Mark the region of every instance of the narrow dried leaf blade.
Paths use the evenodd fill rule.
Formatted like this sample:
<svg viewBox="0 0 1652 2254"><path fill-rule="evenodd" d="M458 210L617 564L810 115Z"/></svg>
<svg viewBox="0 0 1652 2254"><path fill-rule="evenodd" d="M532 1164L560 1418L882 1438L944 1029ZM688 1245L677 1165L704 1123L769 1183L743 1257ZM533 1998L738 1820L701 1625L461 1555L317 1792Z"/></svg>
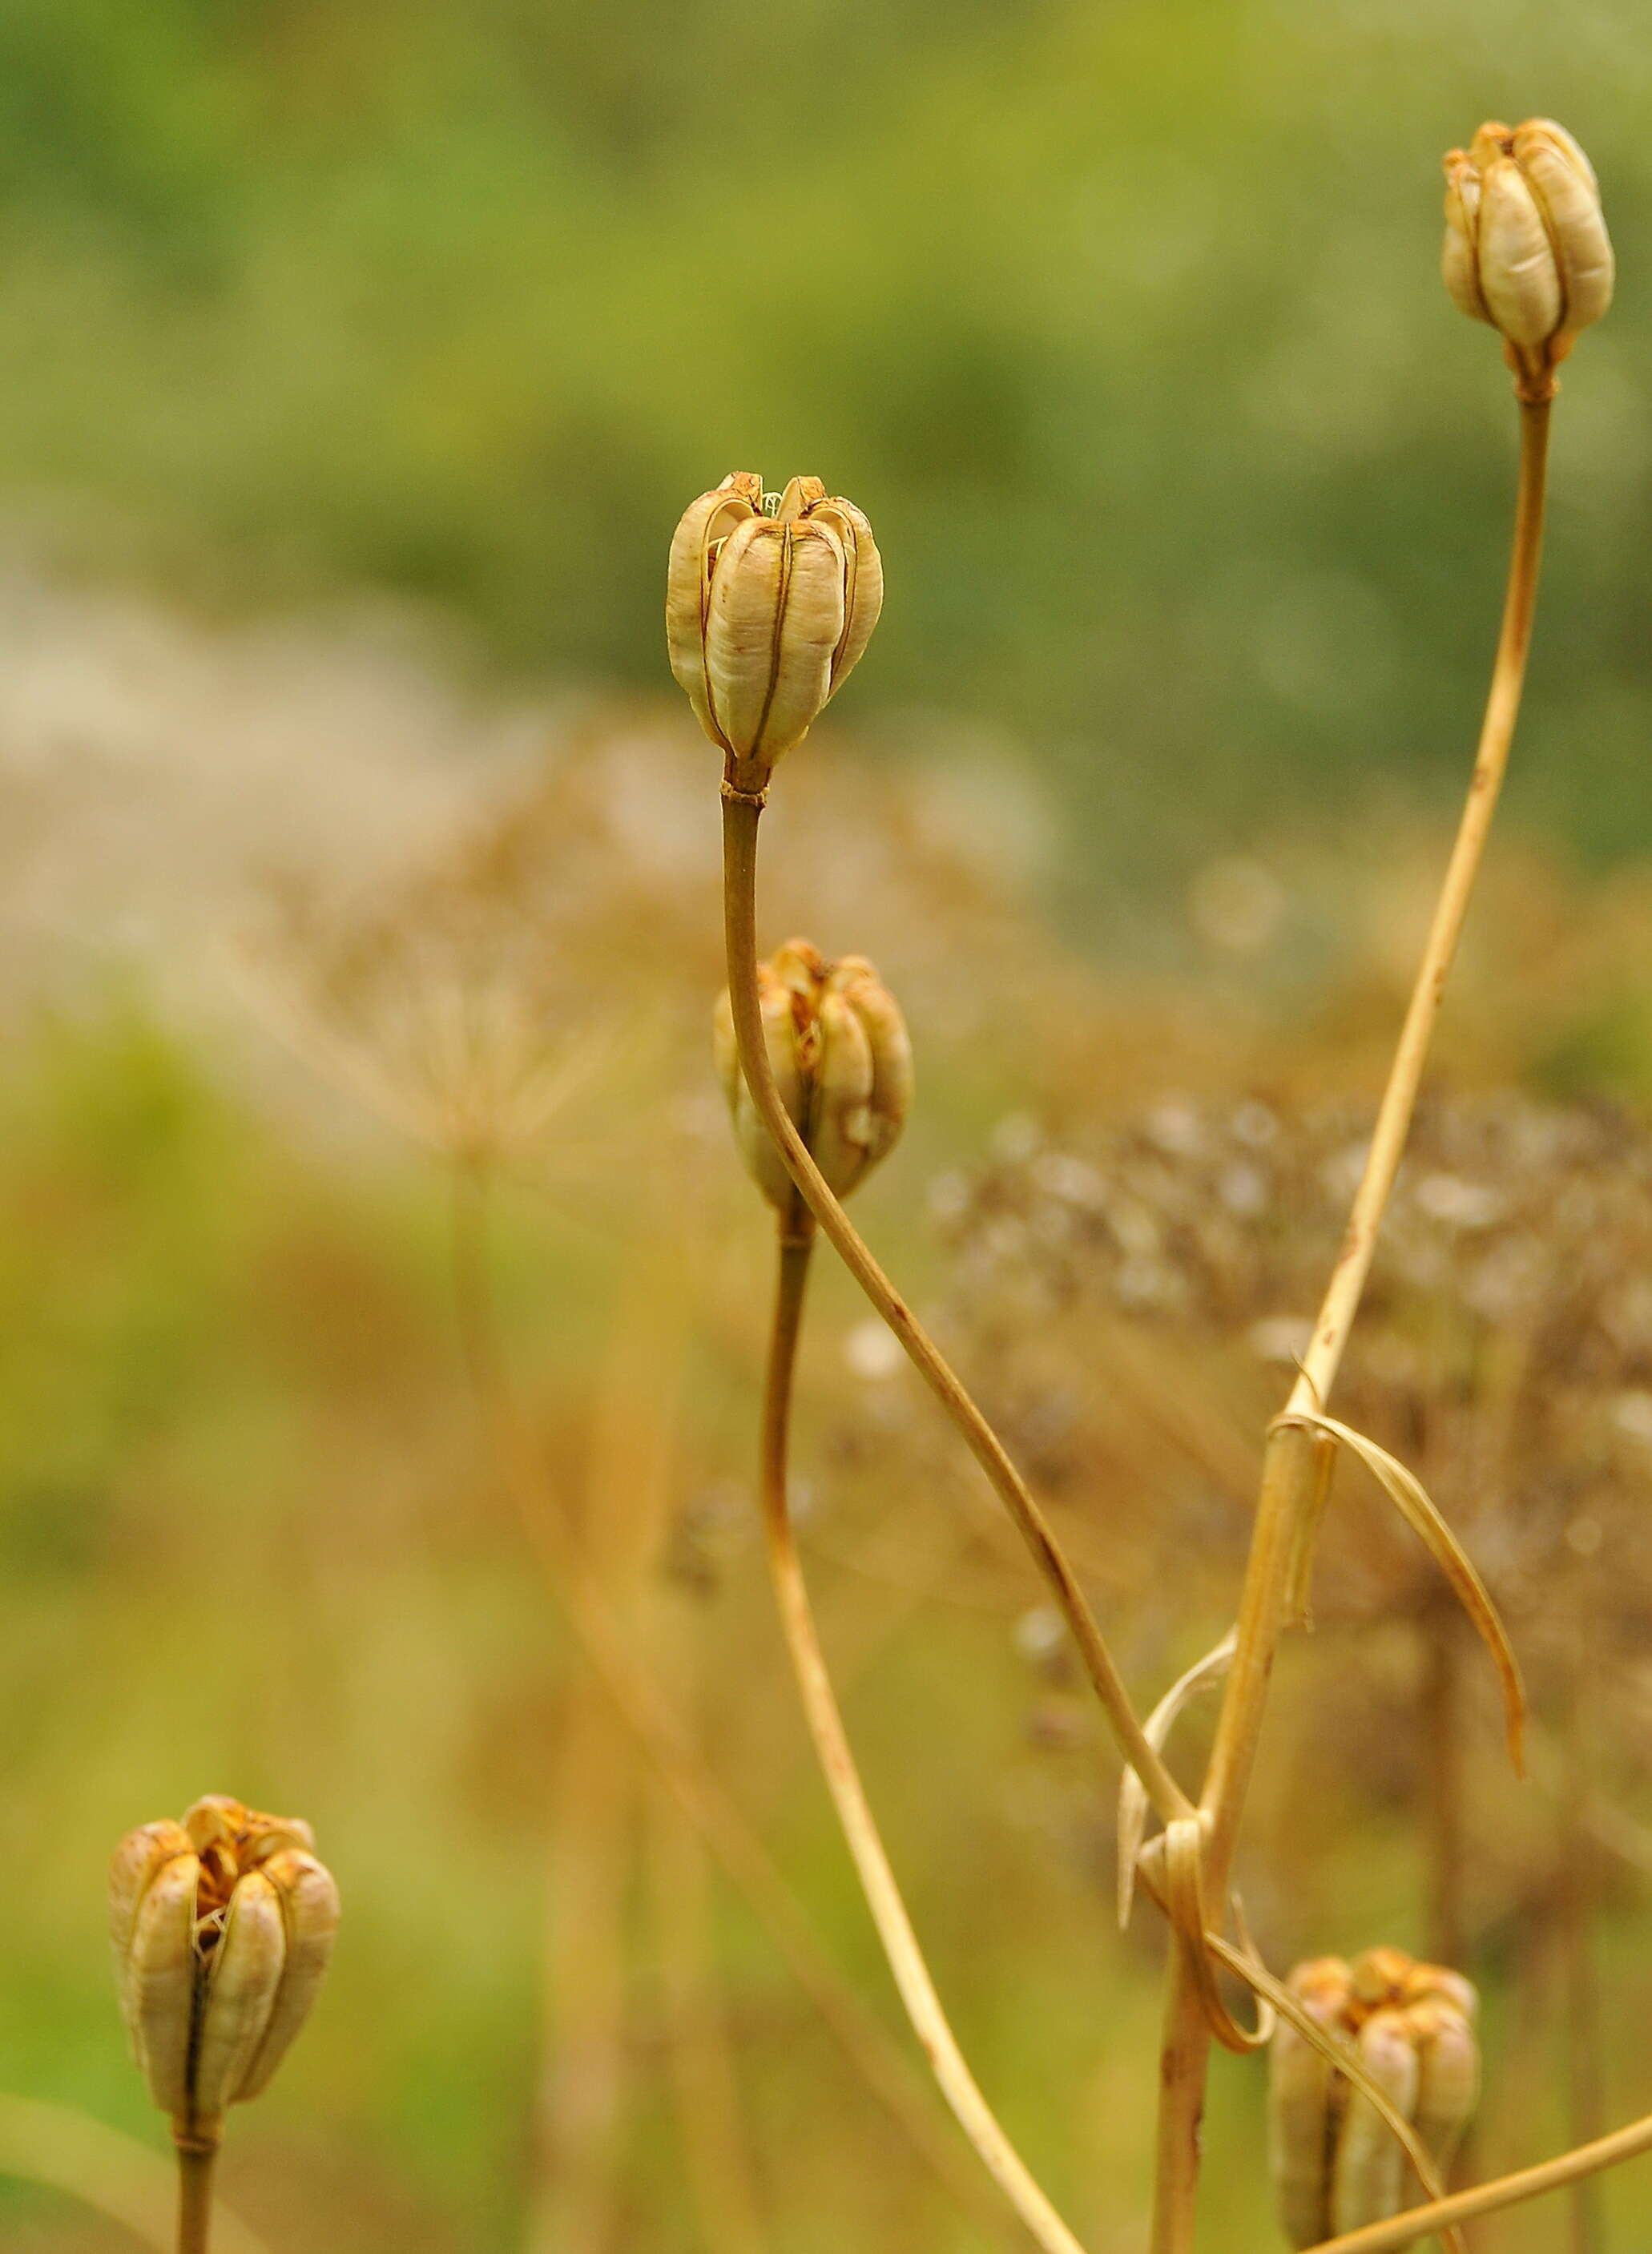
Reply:
<svg viewBox="0 0 1652 2254"><path fill-rule="evenodd" d="M1219 1643L1180 1676L1162 1698L1144 1726L1144 1733L1155 1751L1161 1754L1173 1724L1194 1696L1216 1687L1225 1676L1236 1648L1236 1630L1230 1628ZM1150 1804L1146 1791L1135 1770L1126 1766L1121 1779L1117 1817L1117 1904L1120 1929L1127 1928L1132 1907L1137 1866L1144 1838Z"/></svg>

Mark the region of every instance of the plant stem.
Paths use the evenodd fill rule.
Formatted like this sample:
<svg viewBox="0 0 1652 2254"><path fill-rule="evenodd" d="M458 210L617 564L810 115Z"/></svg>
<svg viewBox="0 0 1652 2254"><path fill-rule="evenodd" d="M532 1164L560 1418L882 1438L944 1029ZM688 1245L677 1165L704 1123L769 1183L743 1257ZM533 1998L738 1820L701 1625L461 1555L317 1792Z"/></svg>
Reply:
<svg viewBox="0 0 1652 2254"><path fill-rule="evenodd" d="M777 1606L807 1719L827 1786L903 2004L946 2099L980 2157L1045 2254L1081 2254L1080 2245L1018 2154L978 2089L940 2002L864 1790L825 1662L794 1540L786 1490L790 1406L813 1237L812 1226L804 1234L780 1238L772 1331L764 1395L760 1462L762 1516Z"/></svg>
<svg viewBox="0 0 1652 2254"><path fill-rule="evenodd" d="M876 2015L865 2007L825 1955L801 1905L763 1843L684 1732L670 1696L635 1651L572 1530L549 1502L546 1477L517 1405L499 1333L491 1289L487 1246L489 1176L467 1165L452 1170L451 1216L452 1272L464 1359L476 1391L479 1410L509 1500L579 1648L660 1778L747 1902L855 2071L949 2194L990 2228L1002 2222L1002 2209L932 2111L928 2092Z"/></svg>
<svg viewBox="0 0 1652 2254"><path fill-rule="evenodd" d="M1522 402L1516 521L1500 640L1467 796L1343 1241L1286 1413L1325 1410L1368 1273L1378 1230L1411 1122L1430 1041L1506 768L1524 679L1541 556L1550 404ZM1228 1682L1201 1802L1208 1825L1205 1896L1213 1905L1225 1900L1239 1823L1256 1755L1273 1661L1284 1622L1292 1560L1303 1518L1312 1507L1314 1458L1310 1435L1300 1426L1280 1421L1268 1436L1256 1517L1240 1611L1237 1648ZM1152 2254L1192 2254L1208 2038L1184 1942L1172 1951L1162 2059Z"/></svg>
<svg viewBox="0 0 1652 2254"><path fill-rule="evenodd" d="M213 2202L213 2186L218 2147L216 2135L182 2133L175 2134L178 2166L178 2254L208 2254Z"/></svg>
<svg viewBox="0 0 1652 2254"><path fill-rule="evenodd" d="M874 1258L818 1170L787 1112L774 1080L761 1026L755 933L756 858L760 803L725 787L723 805L725 939L730 998L742 1068L755 1103L811 1214L958 1429L1018 1529L1069 1628L1127 1762L1135 1768L1160 1817L1168 1823L1193 1814L1191 1803L1147 1740L1084 1593L1040 1507L976 1404Z"/></svg>

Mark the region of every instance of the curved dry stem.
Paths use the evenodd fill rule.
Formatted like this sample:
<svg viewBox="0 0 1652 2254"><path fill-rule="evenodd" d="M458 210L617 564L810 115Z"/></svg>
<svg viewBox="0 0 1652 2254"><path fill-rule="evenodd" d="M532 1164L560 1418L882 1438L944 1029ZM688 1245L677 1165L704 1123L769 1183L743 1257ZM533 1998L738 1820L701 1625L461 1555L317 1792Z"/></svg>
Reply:
<svg viewBox="0 0 1652 2254"><path fill-rule="evenodd" d="M853 2069L948 2192L991 2229L1003 2230L1002 2209L944 2130L926 2089L878 2019L863 2005L825 1955L801 1905L760 1838L682 1730L668 1695L635 1652L564 1517L550 1506L546 1480L516 1406L495 1320L487 1257L486 1172L469 1166L453 1170L451 1219L452 1278L464 1357L509 1499L574 1640L659 1777L752 1910Z"/></svg>
<svg viewBox="0 0 1652 2254"><path fill-rule="evenodd" d="M1015 2149L978 2088L945 2014L893 1873L856 1765L822 1649L794 1536L787 1493L788 1448L793 1381L812 1243L808 1236L780 1241L772 1333L765 1387L761 1448L761 1502L766 1545L778 1609L806 1717L826 1783L900 1998L942 2093L976 2152L1045 2254L1082 2254L1080 2245Z"/></svg>
<svg viewBox="0 0 1652 2254"><path fill-rule="evenodd" d="M775 1082L761 1028L755 932L756 856L760 804L725 788L723 803L724 917L729 992L742 1067L755 1103L810 1213L956 1425L1012 1517L1068 1624L1125 1759L1139 1775L1156 1810L1166 1823L1193 1814L1192 1805L1145 1735L1090 1606L1044 1515L977 1405L878 1264L820 1172L788 1114Z"/></svg>
<svg viewBox="0 0 1652 2254"><path fill-rule="evenodd" d="M1432 1035L1508 762L1525 675L1541 555L1550 416L1549 403L1522 402L1516 519L1500 640L1467 796L1343 1242L1287 1411L1299 1418L1323 1414L1371 1264L1377 1233L1410 1128ZM1270 1672L1292 1585L1306 1585L1303 1530L1317 1492L1316 1446L1301 1423L1284 1422L1270 1432L1232 1664L1200 1803L1208 1822L1206 1883L1208 1899L1223 1899L1260 1732ZM1182 1942L1172 1951L1162 2067L1152 2254L1192 2254L1198 2180L1199 2136L1209 2048L1195 1964Z"/></svg>

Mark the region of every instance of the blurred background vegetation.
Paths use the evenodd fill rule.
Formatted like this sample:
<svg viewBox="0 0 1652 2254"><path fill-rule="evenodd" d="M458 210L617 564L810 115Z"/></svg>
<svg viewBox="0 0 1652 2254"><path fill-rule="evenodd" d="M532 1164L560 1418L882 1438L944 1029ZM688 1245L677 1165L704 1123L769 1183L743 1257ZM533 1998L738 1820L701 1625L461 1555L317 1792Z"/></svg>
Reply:
<svg viewBox="0 0 1652 2254"><path fill-rule="evenodd" d="M906 1002L923 1074L920 1112L864 1216L1043 1470L1145 1701L1221 1632L1266 1387L1161 1321L1130 1346L1091 1309L973 1266L955 1224L993 1167L1108 1167L1109 1136L1173 1098L1276 1113L1369 1102L1474 732L1501 597L1515 417L1494 341L1454 315L1436 280L1438 159L1482 115L1563 117L1600 172L1624 270L1620 303L1567 371L1537 652L1506 833L1443 1042L1441 1084L1624 1107L1632 1176L1652 1088L1645 557L1650 51L1628 0L9 0L0 11L0 2238L28 2254L102 2254L135 2243L89 2194L116 2180L130 2213L164 2208L90 2118L160 2148L122 2054L102 1950L102 1863L127 1826L228 1789L313 1820L346 1899L328 1993L272 2095L233 2124L224 2188L275 2254L960 2254L1015 2241L914 2077L794 1718L749 1508L763 1216L737 1176L702 1054L718 972L714 787L707 749L661 681L662 549L678 509L731 466L818 470L876 523L890 606L870 657L770 816L765 923L867 950ZM1037 1589L922 1402L824 1274L806 1368L800 1473L829 1640L943 1991L1010 2124L1096 2254L1134 2254L1147 2195L1158 1936L1109 1928L1111 1768L1048 1650ZM1648 2103L1637 2030L1652 2007L1641 1771L1644 1371L1614 1361L1618 1441L1537 1484L1602 1558L1576 1643L1599 1648L1606 1772L1579 1801L1564 1667L1544 1712L1560 1751L1524 1802L1494 1775L1495 1717L1464 1690L1474 1879L1457 1914L1488 1990L1494 2066L1481 2166ZM1351 1596L1292 1651L1245 1886L1275 1961L1379 1939L1428 1947L1438 1873L1417 1648L1355 1600L1398 1569L1350 1533ZM567 1537L871 2021L847 2053L746 1881L706 1862L570 1635ZM1257 2076L1219 2066L1209 2245L1270 2244ZM524 1494L493 1414L478 1414L457 1280L483 1278L542 1477ZM1633 2254L1643 2194L1630 2177L1590 2216L1488 2227L1475 2250ZM1401 1450L1412 1411L1374 1361L1370 1421ZM1489 1571L1519 1550L1470 1472Z"/></svg>

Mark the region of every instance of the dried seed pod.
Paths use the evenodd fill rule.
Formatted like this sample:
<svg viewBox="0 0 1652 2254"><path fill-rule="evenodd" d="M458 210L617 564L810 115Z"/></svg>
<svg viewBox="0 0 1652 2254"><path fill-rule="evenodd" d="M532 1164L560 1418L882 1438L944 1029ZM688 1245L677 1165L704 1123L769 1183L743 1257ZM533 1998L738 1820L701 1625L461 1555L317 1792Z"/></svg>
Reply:
<svg viewBox="0 0 1652 2254"><path fill-rule="evenodd" d="M1418 2132L1443 2174L1448 2168L1478 2103L1480 2076L1480 2054L1471 2016L1445 1997L1435 1994L1410 2006L1407 2014L1419 2062L1419 2083L1414 2119Z"/></svg>
<svg viewBox="0 0 1652 2254"><path fill-rule="evenodd" d="M758 967L760 1005L767 1054L785 1109L836 1196L845 1197L894 1144L910 1106L914 1088L910 1046L902 1013L867 959L855 956L830 964L807 941L793 940ZM801 1225L802 1207L785 1165L766 1130L741 1071L729 996L724 992L714 1018L714 1053L741 1156L765 1195L793 1226Z"/></svg>
<svg viewBox="0 0 1652 2254"><path fill-rule="evenodd" d="M1333 2162L1329 2223L1332 2235L1350 2231L1364 2224L1390 2217L1400 2212L1408 2177L1408 2160L1396 2138L1367 2097L1350 2087L1343 2110ZM1418 2095L1420 2067L1404 2013L1385 2007L1371 2012L1359 2030L1358 2047L1362 2065L1405 2120L1412 2119Z"/></svg>
<svg viewBox="0 0 1652 2254"><path fill-rule="evenodd" d="M1299 2250L1314 2246L1328 2236L1331 2164L1347 2086L1328 2059L1284 2018L1281 2018L1270 2047L1269 2124L1270 2166L1281 2225L1292 2244ZM1351 1991L1349 1966L1341 1959L1321 1957L1298 1965L1286 1984L1306 2009L1330 2034L1342 2032Z"/></svg>
<svg viewBox="0 0 1652 2254"><path fill-rule="evenodd" d="M818 478L794 478L780 495L765 494L756 473L736 472L689 506L674 536L668 568L667 635L671 668L707 734L726 754L729 781L744 791L761 791L779 756L799 742L864 652L882 605L882 566L869 522L850 501L829 496Z"/></svg>
<svg viewBox="0 0 1652 2254"><path fill-rule="evenodd" d="M337 1896L332 1878L309 1851L313 1843L308 1824L255 1811L215 1795L193 1805L182 1823L144 1825L120 1843L111 1869L111 1929L122 2005L136 2059L157 2104L172 2117L179 2139L215 2138L219 2117L228 2104L256 2095L270 2077L314 1998L337 1924Z"/></svg>
<svg viewBox="0 0 1652 2254"><path fill-rule="evenodd" d="M1539 117L1513 129L1495 121L1481 125L1468 150L1454 150L1445 159L1446 228L1441 268L1447 290L1461 310L1500 330L1521 396L1538 402L1553 395L1555 370L1582 329L1601 318L1611 303L1615 266L1593 169L1574 138L1555 122Z"/></svg>

